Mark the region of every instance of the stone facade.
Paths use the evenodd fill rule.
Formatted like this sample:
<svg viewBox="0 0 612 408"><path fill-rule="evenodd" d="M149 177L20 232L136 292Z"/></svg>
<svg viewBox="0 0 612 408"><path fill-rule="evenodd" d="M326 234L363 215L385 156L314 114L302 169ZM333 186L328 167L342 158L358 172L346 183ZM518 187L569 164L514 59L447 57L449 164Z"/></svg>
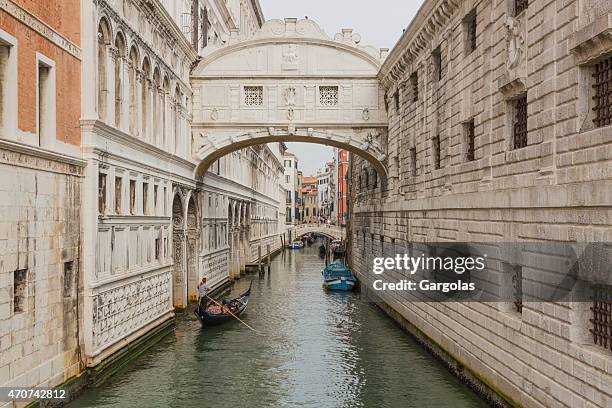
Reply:
<svg viewBox="0 0 612 408"><path fill-rule="evenodd" d="M174 307L185 308L188 302L197 300L197 283L205 275L213 289L239 277L245 264L254 260L260 247L274 251L280 247L279 228L279 182L283 172L278 145L249 147L220 158L202 176L195 173L197 162L193 157L191 132L193 95L189 72L201 50L222 44L222 33L235 28L240 22L232 20L224 2L171 2L127 0L118 3L101 0L83 7L83 21L95 21L95 25L85 24L83 67L84 110L82 118L83 154L86 161L83 209L88 216L83 220L83 264L87 291L84 298L84 353L87 366L95 366L122 348L124 341L139 338L174 317ZM201 40L198 31L219 39L209 44ZM258 19L250 15L243 18Z"/></svg>
<svg viewBox="0 0 612 408"><path fill-rule="evenodd" d="M372 258L423 242L488 242L502 247L510 242L610 242L612 235L612 128L609 122L595 123L592 88L595 64L610 57L610 2L593 0L563 1L441 1L426 1L383 66L379 77L385 88L389 123L387 164L390 178L382 180L368 163L354 157L352 172L352 264L366 288L370 287ZM381 294L382 299L392 315L403 321L417 336L432 344L510 403L527 407L607 407L612 405L612 349L593 343L590 304L524 302L521 310L505 303L411 303L405 295ZM519 251L510 259L495 259L493 269L501 278L509 266L527 272L545 268L558 261L558 253L531 254Z"/></svg>
<svg viewBox="0 0 612 408"><path fill-rule="evenodd" d="M80 72L79 1L56 1L53 7L42 2L6 1L0 5L0 304L0 386L56 386L80 372L80 346L83 342L82 327L83 278L80 264L81 216L80 208L84 162L79 158ZM64 16L71 16L68 22L63 21Z"/></svg>

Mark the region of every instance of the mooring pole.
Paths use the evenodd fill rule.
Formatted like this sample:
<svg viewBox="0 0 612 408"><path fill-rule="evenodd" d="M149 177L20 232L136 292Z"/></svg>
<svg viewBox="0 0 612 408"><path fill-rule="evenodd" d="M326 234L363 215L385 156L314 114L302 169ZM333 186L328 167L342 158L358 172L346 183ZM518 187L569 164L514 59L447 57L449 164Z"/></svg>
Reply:
<svg viewBox="0 0 612 408"><path fill-rule="evenodd" d="M267 257L268 273L270 273L271 269L271 257L270 248L270 244L267 244Z"/></svg>
<svg viewBox="0 0 612 408"><path fill-rule="evenodd" d="M258 270L260 274L262 270L262 253L261 246L258 246Z"/></svg>

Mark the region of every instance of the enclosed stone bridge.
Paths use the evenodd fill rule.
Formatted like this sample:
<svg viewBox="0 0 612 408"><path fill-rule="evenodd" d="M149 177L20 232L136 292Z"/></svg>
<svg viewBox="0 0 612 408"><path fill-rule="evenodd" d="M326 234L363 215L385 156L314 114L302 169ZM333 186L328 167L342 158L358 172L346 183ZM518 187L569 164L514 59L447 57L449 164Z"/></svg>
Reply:
<svg viewBox="0 0 612 408"><path fill-rule="evenodd" d="M325 236L337 240L344 239L346 234L346 229L341 227L332 225L316 224L303 224L299 225L296 225L294 229L294 237L299 238L310 233Z"/></svg>
<svg viewBox="0 0 612 408"><path fill-rule="evenodd" d="M196 170L196 176L201 177L215 160L231 152L251 145L284 141L308 142L329 145L348 150L368 160L382 177L387 176L387 117L384 101L384 93L376 77L388 51L360 45L361 37L350 30L344 30L331 38L312 20L269 20L253 38L242 40L235 31L224 46L210 48L192 72L193 96L193 121L191 143L191 155L200 163Z"/></svg>

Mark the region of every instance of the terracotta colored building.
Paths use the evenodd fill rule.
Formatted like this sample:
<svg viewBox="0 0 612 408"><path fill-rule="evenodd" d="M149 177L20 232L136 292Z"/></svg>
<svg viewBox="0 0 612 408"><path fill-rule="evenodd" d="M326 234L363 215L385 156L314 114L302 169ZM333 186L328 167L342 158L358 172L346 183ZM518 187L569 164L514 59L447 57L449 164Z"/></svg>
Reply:
<svg viewBox="0 0 612 408"><path fill-rule="evenodd" d="M318 183L317 177L302 177L302 184L301 192L302 200L302 223L306 224L311 223L318 223L319 219Z"/></svg>

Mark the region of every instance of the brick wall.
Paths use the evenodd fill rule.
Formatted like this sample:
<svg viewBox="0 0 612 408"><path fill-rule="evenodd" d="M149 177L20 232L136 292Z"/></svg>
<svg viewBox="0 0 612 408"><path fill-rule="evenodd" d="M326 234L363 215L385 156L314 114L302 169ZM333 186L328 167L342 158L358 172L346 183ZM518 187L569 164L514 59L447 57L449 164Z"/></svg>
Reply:
<svg viewBox="0 0 612 408"><path fill-rule="evenodd" d="M56 134L57 140L80 146L80 136L81 88L80 84L81 72L81 63L79 59L54 43L27 24L15 18L5 10L0 10L0 28L16 38L18 49L18 116L17 125L20 131L36 134L37 113L36 88L37 69L36 52L40 53L54 61L56 65ZM79 31L80 24L79 11L79 2L75 0L64 0L59 2L19 1L15 3L53 28L62 36L78 46L80 40ZM26 20L33 24L31 19Z"/></svg>

